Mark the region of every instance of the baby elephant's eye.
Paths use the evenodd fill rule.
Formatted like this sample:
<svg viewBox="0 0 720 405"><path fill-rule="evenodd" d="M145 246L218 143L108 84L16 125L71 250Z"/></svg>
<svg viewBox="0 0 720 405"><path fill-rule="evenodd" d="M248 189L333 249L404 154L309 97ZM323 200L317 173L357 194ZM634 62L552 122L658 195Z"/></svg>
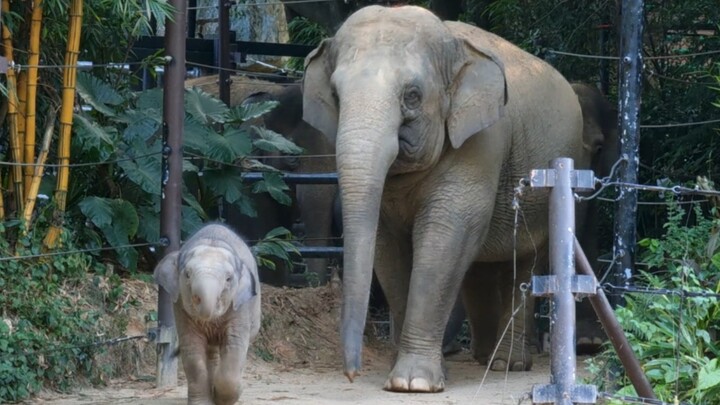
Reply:
<svg viewBox="0 0 720 405"><path fill-rule="evenodd" d="M226 282L230 283L232 279L232 276L228 276L226 279Z"/></svg>
<svg viewBox="0 0 720 405"><path fill-rule="evenodd" d="M186 278L189 279L190 277L190 273L191 272L187 271L185 273Z"/></svg>

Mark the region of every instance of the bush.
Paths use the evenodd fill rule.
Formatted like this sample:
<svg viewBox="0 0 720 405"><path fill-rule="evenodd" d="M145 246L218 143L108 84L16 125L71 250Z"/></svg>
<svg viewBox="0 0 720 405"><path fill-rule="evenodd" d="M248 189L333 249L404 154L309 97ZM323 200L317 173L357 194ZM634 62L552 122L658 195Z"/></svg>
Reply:
<svg viewBox="0 0 720 405"><path fill-rule="evenodd" d="M625 305L616 309L616 315L656 394L663 401L679 400L699 404L708 404L720 397L720 374L718 334L720 327L720 301L714 296L693 296L694 293L720 294L720 218L717 207L706 213L697 203L689 213L677 202L669 201L668 219L664 227L665 233L660 239L648 238L640 241L640 260L648 264L651 270L640 272L633 283L653 289L666 289L691 293L685 295L625 294ZM609 345L602 354L588 362L591 372L603 378L595 382L606 390L619 389L619 394L636 395L626 376L618 372L622 368L615 353ZM610 387L610 380L615 380L616 387Z"/></svg>
<svg viewBox="0 0 720 405"><path fill-rule="evenodd" d="M6 259L16 256L29 256L38 254L46 224L40 222L34 228L35 233L18 237L17 249L8 243L9 234L19 230L18 226L6 228L0 224L0 266L0 306L3 310L0 326L0 402L21 401L44 387L65 391L77 382L78 377L95 378L104 371L95 367L94 356L101 348L89 346L100 336L109 332L123 322L122 317L110 317L115 325L100 322L104 307L117 305L117 300L124 294L118 277L104 277L105 267L88 254L71 254L12 260ZM66 249L73 250L76 246L74 241L65 240ZM100 292L93 294L85 294L85 289ZM63 235L67 240L67 229Z"/></svg>

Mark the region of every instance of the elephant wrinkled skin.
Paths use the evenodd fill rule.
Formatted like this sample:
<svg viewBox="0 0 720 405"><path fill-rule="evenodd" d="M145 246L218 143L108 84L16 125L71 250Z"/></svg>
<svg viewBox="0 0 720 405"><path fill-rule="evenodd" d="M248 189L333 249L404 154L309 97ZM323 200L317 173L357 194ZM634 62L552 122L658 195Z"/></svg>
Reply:
<svg viewBox="0 0 720 405"><path fill-rule="evenodd" d="M513 188L534 169L547 167L551 159L563 156L573 158L577 168L589 167L581 140L583 122L579 102L569 83L549 65L499 37L475 27L457 22L442 22L429 11L413 6L390 8L369 5L351 16L331 39L325 41L307 57L304 84L304 119L335 141L345 239L343 303L341 332L345 374L351 380L358 375L373 265L397 325L397 358L384 387L392 391L436 392L444 389L441 338L456 296L461 292L471 325L475 357L484 358L487 345L498 340L500 334L489 336L480 320L494 308L480 291L491 280L497 279L495 291L501 304L501 324L507 324L512 314L513 291ZM517 252L520 269L529 269L537 248L540 253L547 250L547 190L529 190L521 201L528 232L518 233ZM514 370L528 370L532 364L522 322L515 322L514 332L502 339L496 360ZM528 282L527 270L517 275L517 282Z"/></svg>
<svg viewBox="0 0 720 405"><path fill-rule="evenodd" d="M154 272L155 281L174 299L173 307L178 335L180 352L188 386L188 404L203 404L230 405L237 401L241 392L241 379L245 366L249 345L259 331L261 317L260 290L255 259L247 245L228 227L218 224L209 224L197 231L179 250L168 254L159 262Z"/></svg>

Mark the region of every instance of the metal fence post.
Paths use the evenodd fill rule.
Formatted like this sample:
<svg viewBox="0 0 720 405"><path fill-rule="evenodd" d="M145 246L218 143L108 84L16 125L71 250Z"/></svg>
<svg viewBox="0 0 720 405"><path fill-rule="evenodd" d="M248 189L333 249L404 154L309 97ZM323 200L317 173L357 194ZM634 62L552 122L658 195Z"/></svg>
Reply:
<svg viewBox="0 0 720 405"><path fill-rule="evenodd" d="M640 129L638 121L641 97L643 61L642 54L643 8L643 0L626 0L622 2L621 43L621 59L619 63L620 80L618 92L620 139L620 152L625 161L625 165L620 165L618 176L620 182L633 184L637 183L639 160L639 143ZM619 197L615 213L613 257L617 257L614 268L614 285L627 285L634 271L634 263L636 239L637 203L637 192L635 188L620 185L619 189Z"/></svg>
<svg viewBox="0 0 720 405"><path fill-rule="evenodd" d="M552 384L533 386L533 404L551 403L561 405L571 405L575 403L596 403L597 389L592 385L576 385L575 320L575 306L574 293L594 294L595 288L594 278L576 275L574 250L575 232L575 203L573 187L593 188L593 171L574 171L573 160L568 158L556 158L550 164L552 169L544 170L534 170L531 176L531 186L536 187L551 187L549 199L549 252L551 275L545 276L534 276L532 282L533 295L552 296L551 327L551 345L552 351L551 364Z"/></svg>
<svg viewBox="0 0 720 405"><path fill-rule="evenodd" d="M231 87L230 70L230 18L229 14L230 8L230 2L227 0L218 0L219 16L219 41L217 55L219 69L218 74L218 81L219 97L226 105L230 105L230 91Z"/></svg>
<svg viewBox="0 0 720 405"><path fill-rule="evenodd" d="M160 234L167 242L163 255L179 249L181 234L182 168L182 151L184 124L184 83L186 71L185 60L186 0L170 0L175 12L174 19L166 21L165 42L168 61L165 72L163 104L163 150ZM157 374L156 383L158 387L177 386L177 358L174 354L176 346L177 334L175 328L172 297L160 286L158 296L158 317Z"/></svg>

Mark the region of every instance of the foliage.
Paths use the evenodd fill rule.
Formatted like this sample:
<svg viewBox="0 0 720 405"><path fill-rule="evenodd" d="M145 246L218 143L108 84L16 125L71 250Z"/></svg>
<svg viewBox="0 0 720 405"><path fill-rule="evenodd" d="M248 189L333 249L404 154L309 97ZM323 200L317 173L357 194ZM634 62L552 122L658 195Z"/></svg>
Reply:
<svg viewBox="0 0 720 405"><path fill-rule="evenodd" d="M93 355L100 349L88 346L109 330L111 325L104 326L99 321L105 307L116 307L124 292L117 276L105 276L105 267L87 254L77 253L73 254L18 260L5 260L0 263L0 305L3 309L0 325L0 402L14 402L22 400L45 387L65 391L77 382L78 377L96 378L99 369L94 365ZM40 220L30 234L20 238L17 250L7 242L10 235L19 231L19 222L0 224L0 257L8 258L14 255L24 256L37 254L47 226L47 222ZM72 235L65 229L65 245L71 250L77 248L76 241L67 239ZM83 288L91 288L93 293L82 293ZM54 350L67 347L77 347L69 350ZM120 322L120 317L114 316L113 321Z"/></svg>
<svg viewBox="0 0 720 405"><path fill-rule="evenodd" d="M720 367L718 363L720 322L720 301L715 297L642 294L625 294L626 305L616 308L616 315L635 353L642 362L645 373L659 398L670 403L676 398L691 403L705 403L720 396ZM670 203L667 222L664 226L665 233L660 239L648 238L640 241L641 261L648 263L650 270L639 273L634 283L654 289L664 289L694 293L720 293L720 217L716 208L712 209L713 218L704 213L698 204L688 213L680 204ZM618 379L621 394L635 394L626 376L613 374L621 367L614 351L608 347L601 355L589 361L591 374ZM597 382L602 386L609 383L601 380Z"/></svg>
<svg viewBox="0 0 720 405"><path fill-rule="evenodd" d="M288 24L288 28L290 43L317 46L325 38L329 36L329 34L323 26L304 17L294 17ZM304 62L303 58L294 57L289 59L287 66L289 68L298 71L304 71Z"/></svg>
<svg viewBox="0 0 720 405"><path fill-rule="evenodd" d="M85 232L97 234L90 240L105 240L113 247L125 246L138 239L153 243L159 240L160 191L162 134L160 130L162 119L162 91L155 89L140 92L118 91L91 74L83 73L78 77L78 92L83 102L93 107L91 112L80 112L75 115L77 132L74 155L81 161L107 162L105 170L89 169L82 171L82 192L78 192L70 206L76 205L91 227ZM184 162L183 218L182 229L184 238L210 217L219 204L235 205L243 215L257 215L250 194L266 192L282 204L290 204L287 184L270 168L254 160L251 166L271 171L264 174L263 179L253 185L245 184L242 177L244 157L265 151L289 153L300 153L301 149L274 132L246 125L248 119L258 117L277 105L269 102L230 108L217 99L197 89L186 90L184 147L187 158ZM126 268L135 269L139 254L133 248L117 249L119 262Z"/></svg>

